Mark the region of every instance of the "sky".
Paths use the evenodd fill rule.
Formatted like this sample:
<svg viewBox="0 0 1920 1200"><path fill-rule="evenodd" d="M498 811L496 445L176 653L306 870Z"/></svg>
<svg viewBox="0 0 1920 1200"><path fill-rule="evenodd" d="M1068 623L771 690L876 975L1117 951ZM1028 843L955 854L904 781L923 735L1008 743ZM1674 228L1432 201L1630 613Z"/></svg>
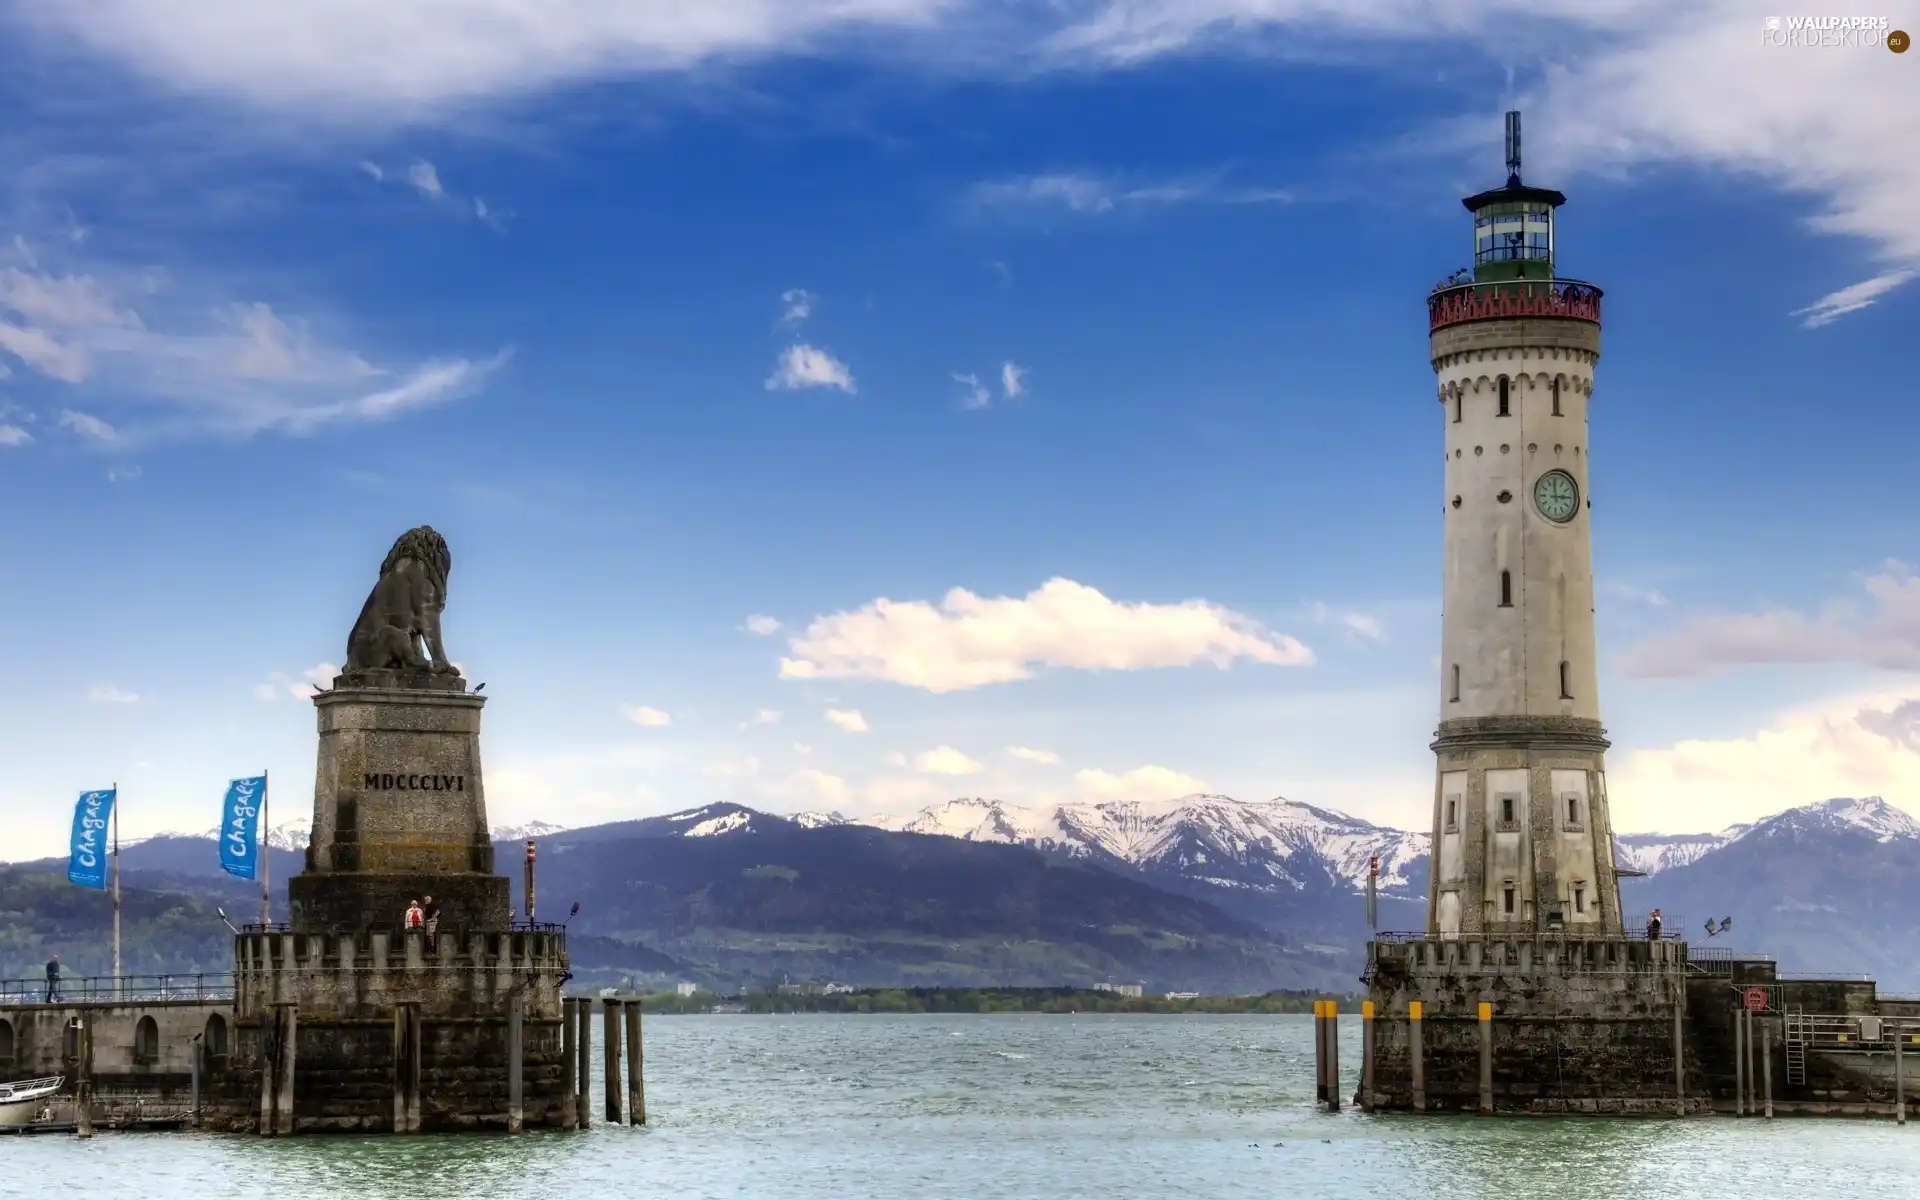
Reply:
<svg viewBox="0 0 1920 1200"><path fill-rule="evenodd" d="M1602 694L1616 830L1702 831L1834 795L1874 794L1920 809L1920 518L1912 489L1920 293L1920 53L1889 54L1881 29L1920 28L1920 6L1884 3L1854 34L1769 33L1745 2L1457 0L643 0L117 1L0 4L0 857L60 853L78 791L118 784L124 836L212 828L227 779L269 769L275 822L310 814L316 738L310 688L336 671L350 626L395 536L431 523L452 545L447 648L485 695L486 790L492 820L580 825L731 800L775 811L902 812L961 795L1032 804L1209 793L1301 800L1407 828L1429 823L1438 689L1442 423L1427 355L1424 294L1471 257L1465 195L1502 182L1501 113L1524 111L1527 181L1563 190L1558 267L1607 290L1590 444Z"/></svg>

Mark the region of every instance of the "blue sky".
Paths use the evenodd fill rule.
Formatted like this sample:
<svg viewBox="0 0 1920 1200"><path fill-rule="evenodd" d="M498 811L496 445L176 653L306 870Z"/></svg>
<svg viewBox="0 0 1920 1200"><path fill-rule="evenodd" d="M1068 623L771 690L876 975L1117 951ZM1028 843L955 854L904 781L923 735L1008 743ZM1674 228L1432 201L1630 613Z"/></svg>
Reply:
<svg viewBox="0 0 1920 1200"><path fill-rule="evenodd" d="M211 827L226 778L270 767L278 820L310 809L314 721L301 689L342 655L346 631L393 536L431 522L453 545L449 651L487 691L487 781L493 818L581 824L728 798L768 808L908 809L961 794L1043 800L1284 795L1407 826L1426 824L1436 723L1441 442L1421 302L1469 253L1463 195L1500 182L1500 112L1526 110L1528 180L1564 189L1560 270L1608 289L1592 440L1603 691L1617 827L1698 830L1829 795L1874 792L1920 807L1920 632L1912 354L1920 313L1920 160L1898 152L1920 107L1920 57L1874 45L1768 46L1749 5L1594 0L1543 20L1521 4L1219 0L986 4L963 0L662 4L475 0L461 7L317 0L292 11L233 0L119 0L84 6L0 5L0 564L0 800L12 857L58 851L77 791L120 782L126 834ZM1893 28L1920 26L1911 3L1885 9Z"/></svg>

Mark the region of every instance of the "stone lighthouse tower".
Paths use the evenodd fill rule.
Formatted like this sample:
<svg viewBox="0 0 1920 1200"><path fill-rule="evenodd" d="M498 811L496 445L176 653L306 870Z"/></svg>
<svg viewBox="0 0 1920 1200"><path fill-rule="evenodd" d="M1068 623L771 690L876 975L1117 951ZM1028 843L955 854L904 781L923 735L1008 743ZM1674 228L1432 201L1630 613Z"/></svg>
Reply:
<svg viewBox="0 0 1920 1200"><path fill-rule="evenodd" d="M1431 352L1445 452L1443 620L1429 933L1442 938L1485 938L1551 932L1577 937L1620 936L1622 928L1604 773L1605 738L1599 711L1591 550L1589 409L1600 351L1600 289L1556 274L1556 216L1564 194L1522 183L1519 113L1507 114L1507 182L1463 200L1474 228L1472 280L1440 287L1429 298Z"/></svg>

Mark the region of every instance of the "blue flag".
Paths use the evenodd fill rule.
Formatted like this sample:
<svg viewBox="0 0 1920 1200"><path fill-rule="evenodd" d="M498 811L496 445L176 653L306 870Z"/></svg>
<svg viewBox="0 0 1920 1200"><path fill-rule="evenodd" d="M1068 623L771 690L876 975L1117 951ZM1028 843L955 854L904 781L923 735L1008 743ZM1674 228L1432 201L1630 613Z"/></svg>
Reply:
<svg viewBox="0 0 1920 1200"><path fill-rule="evenodd" d="M76 806L73 824L70 855L69 880L76 885L102 890L107 887L108 835L117 790L83 792Z"/></svg>
<svg viewBox="0 0 1920 1200"><path fill-rule="evenodd" d="M220 839L221 866L230 874L247 879L259 878L258 859L260 851L258 829L266 778L262 776L232 780L226 795Z"/></svg>

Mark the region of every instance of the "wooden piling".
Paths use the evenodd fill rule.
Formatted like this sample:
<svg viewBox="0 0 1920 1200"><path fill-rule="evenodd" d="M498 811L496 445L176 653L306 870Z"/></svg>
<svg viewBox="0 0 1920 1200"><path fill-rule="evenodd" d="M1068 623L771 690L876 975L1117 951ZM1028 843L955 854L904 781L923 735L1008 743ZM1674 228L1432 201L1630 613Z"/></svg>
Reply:
<svg viewBox="0 0 1920 1200"><path fill-rule="evenodd" d="M1494 1111L1493 1072L1493 1028L1492 1021L1493 1007L1491 1003L1483 1001L1478 1004L1479 1050L1479 1111L1484 1115L1491 1115Z"/></svg>
<svg viewBox="0 0 1920 1200"><path fill-rule="evenodd" d="M1426 1110L1425 1072L1422 1038L1423 1003L1413 1000L1408 1006L1409 1020L1409 1043L1411 1070L1411 1102L1413 1111L1423 1114Z"/></svg>
<svg viewBox="0 0 1920 1200"><path fill-rule="evenodd" d="M280 1062L277 1083L276 1119L275 1126L277 1134L292 1135L295 1131L295 1116L294 1112L298 1005L290 1002L282 1010L284 1015L280 1051Z"/></svg>
<svg viewBox="0 0 1920 1200"><path fill-rule="evenodd" d="M78 1079L76 1083L76 1136L81 1139L90 1139L93 1133L92 1115L91 1024L84 1010L76 1018L76 1052Z"/></svg>
<svg viewBox="0 0 1920 1200"><path fill-rule="evenodd" d="M590 1091L592 1036L592 999L583 997L577 1005L578 1033L576 1041L577 1059L574 1065L579 1129L590 1129L592 1122Z"/></svg>
<svg viewBox="0 0 1920 1200"><path fill-rule="evenodd" d="M1375 1010L1374 1001L1367 1000L1362 1002L1362 1054L1360 1106L1363 1112L1374 1112L1375 1033L1374 1026Z"/></svg>
<svg viewBox="0 0 1920 1200"><path fill-rule="evenodd" d="M424 1028L420 1003L410 1002L403 1006L407 1023L407 1086L406 1090L407 1108L406 1115L408 1133L421 1133L423 1126L422 1100L424 1065Z"/></svg>
<svg viewBox="0 0 1920 1200"><path fill-rule="evenodd" d="M508 1096L507 1129L510 1133L522 1132L524 1125L524 996L516 991L510 998L507 1037L508 1071Z"/></svg>
<svg viewBox="0 0 1920 1200"><path fill-rule="evenodd" d="M561 1120L563 1128L576 1129L580 1126L576 1089L573 1083L574 1064L577 1059L576 1040L577 1034L576 999L562 998L562 1054L562 1081L565 1085L561 1103Z"/></svg>
<svg viewBox="0 0 1920 1200"><path fill-rule="evenodd" d="M191 1096L190 1125L194 1128L200 1128L202 1115L201 1092L202 1062L203 1052L202 1035L195 1035L189 1045L189 1057Z"/></svg>
<svg viewBox="0 0 1920 1200"><path fill-rule="evenodd" d="M646 1122L642 1012L641 998L634 996L625 1003L627 1071L629 1122L635 1126L644 1126Z"/></svg>
<svg viewBox="0 0 1920 1200"><path fill-rule="evenodd" d="M622 1026L620 1001L610 997L602 1000L603 1024L603 1082L605 1121L611 1125L622 1124L621 1053Z"/></svg>
<svg viewBox="0 0 1920 1200"><path fill-rule="evenodd" d="M1906 1109L1904 1091L1904 1043L1907 1036L1904 1027L1896 1026L1894 1036L1895 1087L1896 1094L1895 1107L1896 1124L1903 1126L1906 1122Z"/></svg>
<svg viewBox="0 0 1920 1200"><path fill-rule="evenodd" d="M1744 1018L1746 1010L1742 1007L1735 1011L1734 1024L1735 1090L1735 1114L1737 1118L1746 1116L1745 1100L1746 1096L1746 1050L1745 1041L1747 1029Z"/></svg>
<svg viewBox="0 0 1920 1200"><path fill-rule="evenodd" d="M1343 1104L1339 1057L1339 1001L1329 999L1327 1006L1326 1034L1328 1050L1328 1110L1338 1112Z"/></svg>
<svg viewBox="0 0 1920 1200"><path fill-rule="evenodd" d="M1771 1026L1763 1021L1762 1035L1761 1067L1763 1082L1764 1117L1768 1120L1773 1119L1773 1101L1771 1083Z"/></svg>

